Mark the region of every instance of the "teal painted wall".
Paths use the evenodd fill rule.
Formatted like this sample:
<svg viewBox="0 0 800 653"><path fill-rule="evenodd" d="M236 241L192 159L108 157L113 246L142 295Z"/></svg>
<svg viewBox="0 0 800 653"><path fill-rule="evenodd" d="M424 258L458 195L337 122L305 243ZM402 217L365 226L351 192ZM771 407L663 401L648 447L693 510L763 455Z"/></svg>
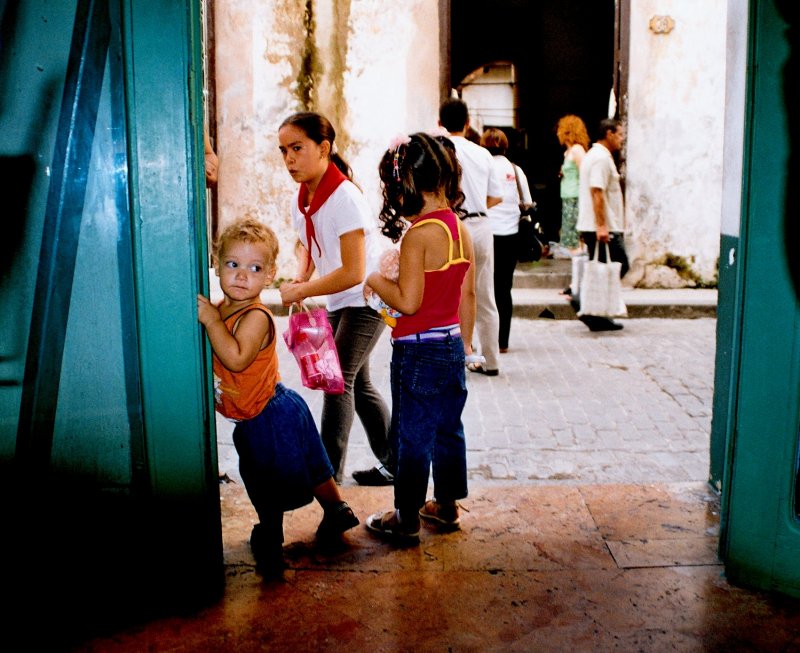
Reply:
<svg viewBox="0 0 800 653"><path fill-rule="evenodd" d="M0 159L12 207L11 237L2 244L0 294L6 308L0 319L0 489L5 500L3 532L19 534L2 542L0 585L16 598L9 620L32 611L53 617L49 632L76 636L96 623L123 622L203 604L220 596L224 582L209 348L196 318L196 293L207 291L205 196L202 149L202 84L199 4L190 0L93 0L56 3L34 0L0 4Z"/></svg>
<svg viewBox="0 0 800 653"><path fill-rule="evenodd" d="M791 271L796 262L796 247L789 235L797 230L787 204L791 152L789 96L784 69L791 53L787 17L797 18L796 4L766 0L752 2L741 232L735 293L726 295L720 314L732 314L731 394L726 417L731 429L727 444L722 503L723 516L720 549L730 581L800 596L800 523L796 512L798 443L800 422L800 306ZM715 411L724 410L724 402L720 402Z"/></svg>
<svg viewBox="0 0 800 653"><path fill-rule="evenodd" d="M0 302L4 308L0 313L0 461L9 461L14 455L29 330L51 163L75 12L76 2L67 0L58 3L33 0L25 3L7 3L0 21L2 44L0 51L0 174L8 208L3 221L4 234L0 241Z"/></svg>
<svg viewBox="0 0 800 653"><path fill-rule="evenodd" d="M710 442L710 457L709 480L711 484L717 491L721 491L726 464L728 464L727 453L732 425L731 419L735 406L735 366L738 359L739 312L738 303L738 266L736 260L739 250L739 236L722 234L720 242L720 256L718 290L718 299L716 330L716 344L712 424Z"/></svg>

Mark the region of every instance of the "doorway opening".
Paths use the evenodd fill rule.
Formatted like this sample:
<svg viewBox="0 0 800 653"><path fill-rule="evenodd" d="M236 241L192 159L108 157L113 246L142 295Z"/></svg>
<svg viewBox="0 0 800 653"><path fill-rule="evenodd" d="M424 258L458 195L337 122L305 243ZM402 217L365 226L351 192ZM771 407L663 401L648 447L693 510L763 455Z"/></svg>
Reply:
<svg viewBox="0 0 800 653"><path fill-rule="evenodd" d="M535 4L516 0L499 0L489 6L479 0L450 1L449 68L450 89L455 89L470 106L471 121L482 123L481 127L513 128L514 139L510 138L509 156L526 172L546 237L557 242L560 222L559 172L564 153L554 133L558 119L569 113L579 115L590 129L608 115L610 93L618 98L624 96L620 46L619 14L626 4L608 0L544 0Z"/></svg>

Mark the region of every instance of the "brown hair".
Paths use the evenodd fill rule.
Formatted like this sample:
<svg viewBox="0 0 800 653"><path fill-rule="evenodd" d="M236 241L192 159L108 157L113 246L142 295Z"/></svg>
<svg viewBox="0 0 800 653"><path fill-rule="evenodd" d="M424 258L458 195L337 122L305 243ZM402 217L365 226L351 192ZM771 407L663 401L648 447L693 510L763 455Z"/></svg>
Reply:
<svg viewBox="0 0 800 653"><path fill-rule="evenodd" d="M509 145L507 137L503 131L497 128L488 128L482 135L480 144L487 149L494 155L505 155Z"/></svg>
<svg viewBox="0 0 800 653"><path fill-rule="evenodd" d="M348 163L337 153L334 145L336 132L329 120L321 114L314 112L307 111L293 114L286 118L281 124L279 129L287 125L291 125L303 131L307 137L320 146L325 139L330 143L330 159L344 175L353 182L353 172Z"/></svg>

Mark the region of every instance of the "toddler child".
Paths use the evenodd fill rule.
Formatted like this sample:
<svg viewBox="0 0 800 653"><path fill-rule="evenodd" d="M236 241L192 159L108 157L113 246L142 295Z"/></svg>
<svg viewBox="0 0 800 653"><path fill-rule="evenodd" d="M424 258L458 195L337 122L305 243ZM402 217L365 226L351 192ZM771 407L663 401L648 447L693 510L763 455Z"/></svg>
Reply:
<svg viewBox="0 0 800 653"><path fill-rule="evenodd" d="M283 512L309 504L316 497L325 512L316 535L321 541L337 537L360 522L343 499L333 478L333 470L308 406L301 396L280 382L275 324L272 314L260 301L260 292L275 278L278 241L271 229L254 219L242 219L227 227L220 236L214 249L214 264L223 295L222 301L216 307L204 296L198 295L198 318L205 328L212 347L216 411L236 423L232 438L239 457L240 474L260 521L252 529L250 544L260 572L267 577L281 575L283 568Z"/></svg>

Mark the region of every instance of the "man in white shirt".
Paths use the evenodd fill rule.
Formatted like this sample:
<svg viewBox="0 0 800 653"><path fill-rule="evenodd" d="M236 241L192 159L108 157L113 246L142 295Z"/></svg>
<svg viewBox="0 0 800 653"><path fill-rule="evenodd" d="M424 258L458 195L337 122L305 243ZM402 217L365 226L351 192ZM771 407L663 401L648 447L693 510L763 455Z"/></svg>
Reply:
<svg viewBox="0 0 800 653"><path fill-rule="evenodd" d="M462 208L468 213L463 220L472 237L476 275L476 325L480 346L480 352L485 358L485 364L469 363L468 370L496 377L499 372L498 364L499 350L498 338L499 330L499 317L494 295L494 268L493 235L487 216L487 209L502 202L502 186L494 167L492 155L484 148L467 139L465 133L469 126L469 112L465 102L457 98L449 98L440 107L438 124L448 131L456 149L456 155L462 169L461 188L465 196Z"/></svg>
<svg viewBox="0 0 800 653"><path fill-rule="evenodd" d="M621 277L630 269L624 244L625 221L624 204L619 173L612 155L621 150L624 142L625 127L617 119L605 119L600 122L598 133L600 137L585 156L580 166L579 189L579 211L577 229L586 244L590 260L594 255L595 247L600 246L598 257L600 261L606 262L606 249L604 244L608 244L611 261L621 263ZM605 317L584 315L579 318L593 331L608 331L622 329L624 325ZM572 305L576 312L579 308L579 300L573 299Z"/></svg>

